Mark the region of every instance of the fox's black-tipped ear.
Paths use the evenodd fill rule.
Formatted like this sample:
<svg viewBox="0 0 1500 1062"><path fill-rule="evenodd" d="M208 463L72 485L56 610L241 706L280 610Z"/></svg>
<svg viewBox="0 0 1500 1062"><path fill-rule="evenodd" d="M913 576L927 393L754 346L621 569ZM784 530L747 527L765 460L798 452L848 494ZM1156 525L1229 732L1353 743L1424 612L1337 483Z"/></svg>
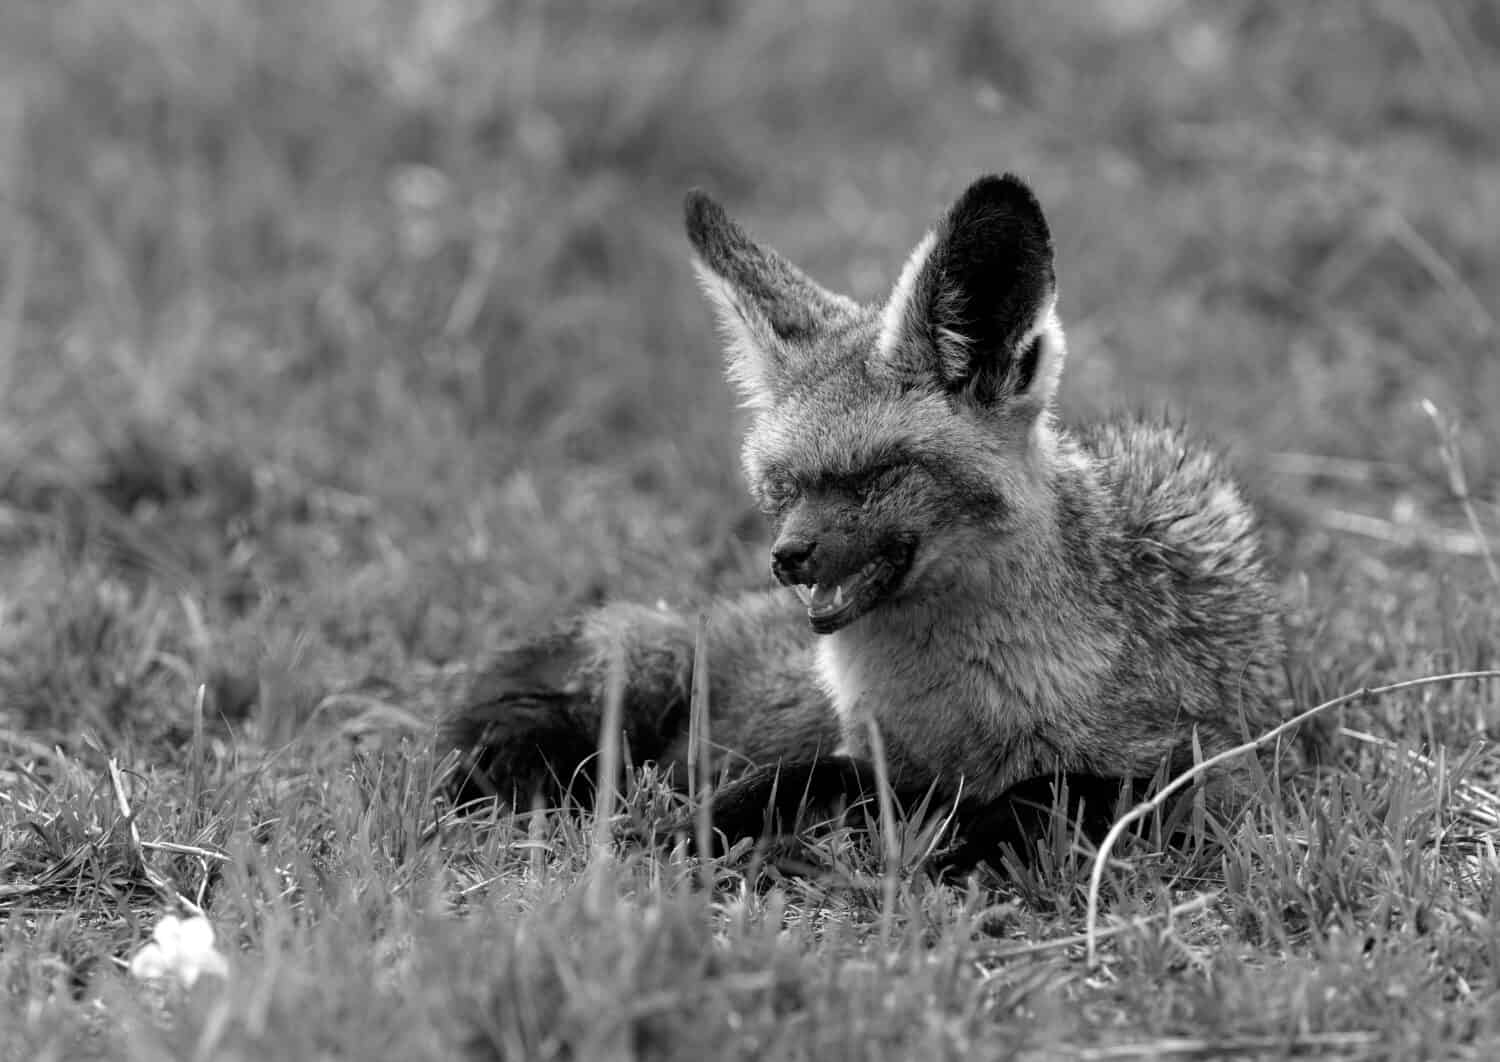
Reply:
<svg viewBox="0 0 1500 1062"><path fill-rule="evenodd" d="M894 375L915 381L936 379L944 390L987 406L1014 399L1030 398L1040 409L1054 394L1065 353L1065 341L1054 312L1056 290L1051 236L1042 209L1028 186L1016 176L985 176L968 187L940 224L913 252L886 306L876 358Z"/></svg>
<svg viewBox="0 0 1500 1062"><path fill-rule="evenodd" d="M776 400L803 346L832 326L848 319L858 310L853 301L825 290L773 250L758 245L712 198L695 188L684 198L685 229L695 252L694 264L701 284L716 312L727 346L727 372L749 406L766 408Z"/></svg>

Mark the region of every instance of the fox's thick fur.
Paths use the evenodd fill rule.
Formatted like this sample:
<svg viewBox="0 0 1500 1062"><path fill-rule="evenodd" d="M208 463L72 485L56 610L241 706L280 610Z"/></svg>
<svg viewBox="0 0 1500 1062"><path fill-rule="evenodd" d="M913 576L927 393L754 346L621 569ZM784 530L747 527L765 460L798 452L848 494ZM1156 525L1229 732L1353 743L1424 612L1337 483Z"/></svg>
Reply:
<svg viewBox="0 0 1500 1062"><path fill-rule="evenodd" d="M758 830L771 768L798 786L836 789L864 777L872 719L901 792L931 789L982 813L1021 783L1040 778L1144 779L1238 743L1277 721L1282 655L1279 615L1249 506L1218 460L1167 424L1112 422L1068 432L1051 412L1066 350L1056 305L1051 236L1037 200L1023 182L1010 175L977 180L912 254L886 303L870 308L823 289L773 251L760 247L701 192L688 196L685 219L699 275L727 340L728 374L754 416L742 450L746 476L773 528L772 571L789 588L717 603L708 617L710 731L723 763L761 768L760 783L729 798L731 829ZM613 603L503 653L448 722L447 738L464 753L455 792L526 802L568 783L596 750L608 661L624 650L625 734L633 760L673 765L684 780L696 618L662 609Z"/></svg>

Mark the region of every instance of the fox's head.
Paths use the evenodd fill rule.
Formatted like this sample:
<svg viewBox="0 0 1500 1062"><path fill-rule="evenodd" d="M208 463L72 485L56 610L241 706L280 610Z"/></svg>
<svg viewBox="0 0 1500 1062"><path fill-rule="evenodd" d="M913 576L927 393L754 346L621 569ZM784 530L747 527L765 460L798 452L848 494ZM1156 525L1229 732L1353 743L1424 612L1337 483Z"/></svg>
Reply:
<svg viewBox="0 0 1500 1062"><path fill-rule="evenodd" d="M716 309L728 348L728 375L756 416L742 455L751 488L773 524L772 571L781 582L798 589L815 632L832 633L893 599L948 594L964 576L964 558L1007 539L1023 549L1021 532L1046 497L1041 480L1053 439L1049 412L1066 351L1056 314L1051 236L1040 206L1024 182L1008 175L976 180L916 248L883 306L869 307L825 290L774 251L757 245L713 200L696 190L686 199L686 225L702 283Z"/></svg>

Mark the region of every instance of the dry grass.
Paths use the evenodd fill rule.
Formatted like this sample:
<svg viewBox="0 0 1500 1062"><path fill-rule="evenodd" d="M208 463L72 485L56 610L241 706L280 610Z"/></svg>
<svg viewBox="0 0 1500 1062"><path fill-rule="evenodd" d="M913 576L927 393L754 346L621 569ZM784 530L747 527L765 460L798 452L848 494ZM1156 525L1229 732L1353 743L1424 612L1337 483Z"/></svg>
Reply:
<svg viewBox="0 0 1500 1062"><path fill-rule="evenodd" d="M632 845L681 809L650 773L629 773L606 820L544 812L458 821L432 802L434 719L493 645L600 595L692 603L763 580L762 529L736 475L737 422L677 226L682 190L702 183L828 284L875 299L932 217L976 172L1010 168L1031 178L1054 221L1072 358L1062 396L1067 415L1168 406L1231 450L1262 500L1298 647L1289 672L1298 707L1436 672L1494 669L1500 656L1500 591L1490 570L1500 510L1500 263L1486 219L1500 215L1500 20L1483 0L1307 9L1250 0L1227 5L942 3L709 4L681 14L653 4L357 0L127 5L71 0L0 9L0 1031L0 1058L761 1058L1493 1057L1500 1044L1493 681L1411 687L1336 709L1342 731L1319 778L1279 785L1238 822L1198 821L1181 851L1127 843L1101 883L1097 964L1084 961L1092 856L1059 825L1032 864L965 883L936 883L922 870L941 830L894 820L884 836L836 827L810 839L819 874L789 879L744 851L700 866L681 848ZM231 959L230 979L163 996L119 970L175 896L204 907Z"/></svg>

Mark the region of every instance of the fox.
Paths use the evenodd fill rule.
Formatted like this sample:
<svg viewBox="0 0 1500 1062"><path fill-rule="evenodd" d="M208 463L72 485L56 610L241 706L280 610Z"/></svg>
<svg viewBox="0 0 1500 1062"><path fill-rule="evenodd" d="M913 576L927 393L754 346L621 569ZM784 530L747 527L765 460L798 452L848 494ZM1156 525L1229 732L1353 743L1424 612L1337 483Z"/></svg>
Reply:
<svg viewBox="0 0 1500 1062"><path fill-rule="evenodd" d="M1040 784L1096 794L1183 769L1281 721L1284 648L1277 597L1252 505L1218 453L1168 421L1123 417L1067 428L1055 411L1067 344L1060 321L1052 235L1037 196L1021 178L1007 173L975 179L912 251L884 302L870 306L824 288L776 251L760 244L704 191L689 192L683 209L693 266L722 333L726 374L747 412L742 471L770 530L769 568L777 586L713 602L704 612L709 726L718 774L739 774L713 795L714 825L730 837L765 834L803 805L871 792L877 750L898 798L937 794L976 823L991 821ZM623 661L622 732L633 762L653 761L679 785L685 777L699 617L669 608L614 601L501 650L442 728L444 743L460 751L450 787L454 799L553 800L593 770L612 660Z"/></svg>

